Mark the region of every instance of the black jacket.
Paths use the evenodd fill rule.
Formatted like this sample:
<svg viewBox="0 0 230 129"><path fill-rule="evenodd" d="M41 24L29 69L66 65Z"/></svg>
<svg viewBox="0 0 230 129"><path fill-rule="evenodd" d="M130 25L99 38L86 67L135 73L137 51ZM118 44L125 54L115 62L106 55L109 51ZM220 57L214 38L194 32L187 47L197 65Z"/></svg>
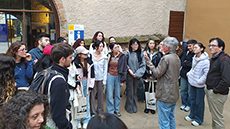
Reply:
<svg viewBox="0 0 230 129"><path fill-rule="evenodd" d="M189 72L192 67L192 59L195 54L193 52L189 52L187 55L187 52L184 52L181 58L181 66L182 68L180 72L180 76L186 79L187 79L187 75L186 77L187 72Z"/></svg>
<svg viewBox="0 0 230 129"><path fill-rule="evenodd" d="M213 91L215 94L219 93L225 95L227 95L229 93L230 79L229 75L230 71L230 59L229 57L224 55L226 53L222 52L216 57L214 57L210 59L210 67L209 71L207 75L206 81L207 89L213 89ZM220 59L219 56L222 56Z"/></svg>
<svg viewBox="0 0 230 129"><path fill-rule="evenodd" d="M63 67L56 64L52 64L52 70L55 70L60 73L64 76L65 80L61 78L57 78L51 83L50 94L50 103L52 118L54 122L55 122L59 129L72 129L72 125L70 121L67 120L66 115L66 109L70 110L71 106L69 102L69 97L70 95L69 90L69 86L67 83L67 82L69 71L68 69ZM48 94L48 84L45 87L45 89L44 94ZM53 76L56 76L54 75L50 75L48 82L49 83Z"/></svg>
<svg viewBox="0 0 230 129"><path fill-rule="evenodd" d="M120 78L121 83L124 83L126 81L127 71L127 60L124 54L122 52L121 54L118 61L118 73L121 77ZM111 60L112 54L112 52L111 52L109 53L108 54L108 59L109 57L108 64L108 71L109 69L109 65Z"/></svg>

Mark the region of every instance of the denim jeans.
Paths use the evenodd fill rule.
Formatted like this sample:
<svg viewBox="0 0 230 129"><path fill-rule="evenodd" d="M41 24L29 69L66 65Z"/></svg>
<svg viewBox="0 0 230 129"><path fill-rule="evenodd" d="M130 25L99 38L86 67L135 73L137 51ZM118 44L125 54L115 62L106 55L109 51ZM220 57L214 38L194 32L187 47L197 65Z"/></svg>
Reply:
<svg viewBox="0 0 230 129"><path fill-rule="evenodd" d="M190 97L191 111L189 115L190 118L194 119L197 123L201 124L203 123L204 113L205 105L204 101L205 93L204 88L199 88L192 86L191 85L190 93Z"/></svg>
<svg viewBox="0 0 230 129"><path fill-rule="evenodd" d="M107 78L106 96L106 103L107 111L108 113L112 113L113 115L114 111L116 112L119 112L120 104L120 99L121 101L120 94L121 89L120 80L120 75L115 76L111 75L108 75ZM115 93L114 102L113 100L113 89L115 89Z"/></svg>
<svg viewBox="0 0 230 129"><path fill-rule="evenodd" d="M86 101L87 107L87 117L83 118L82 123L88 123L91 118L90 111L89 97L89 94L87 94L87 89L88 91L87 86L87 79L84 79L83 82L83 89L84 95L86 98L87 103ZM81 121L81 119L78 119L79 124Z"/></svg>
<svg viewBox="0 0 230 129"><path fill-rule="evenodd" d="M187 106L191 107L190 106L190 87L191 87L188 81L188 79L181 77L181 86L180 91L181 97L182 105Z"/></svg>
<svg viewBox="0 0 230 129"><path fill-rule="evenodd" d="M158 114L158 120L160 127L160 129L176 129L175 118L174 114L176 103L177 102L173 102L169 103L163 102L158 100L157 102Z"/></svg>

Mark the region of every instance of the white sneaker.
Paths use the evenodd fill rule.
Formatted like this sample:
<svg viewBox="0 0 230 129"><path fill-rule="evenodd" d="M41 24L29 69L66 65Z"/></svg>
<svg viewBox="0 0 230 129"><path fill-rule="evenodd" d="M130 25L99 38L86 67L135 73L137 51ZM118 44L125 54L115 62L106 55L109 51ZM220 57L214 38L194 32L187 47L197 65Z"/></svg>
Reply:
<svg viewBox="0 0 230 129"><path fill-rule="evenodd" d="M187 106L183 105L179 108L182 110L185 110L183 109Z"/></svg>
<svg viewBox="0 0 230 129"><path fill-rule="evenodd" d="M80 129L82 128L82 126L80 122L77 124L77 128Z"/></svg>
<svg viewBox="0 0 230 129"><path fill-rule="evenodd" d="M83 123L83 129L86 129L88 124L87 122L85 123Z"/></svg>
<svg viewBox="0 0 230 129"><path fill-rule="evenodd" d="M191 123L192 125L197 127L198 125L199 127L199 123L195 122L197 121L192 121Z"/></svg>
<svg viewBox="0 0 230 129"><path fill-rule="evenodd" d="M187 121L192 121L192 119L188 116L187 115L184 119Z"/></svg>
<svg viewBox="0 0 230 129"><path fill-rule="evenodd" d="M184 111L189 112L190 111L190 107L188 106L187 105L184 109Z"/></svg>

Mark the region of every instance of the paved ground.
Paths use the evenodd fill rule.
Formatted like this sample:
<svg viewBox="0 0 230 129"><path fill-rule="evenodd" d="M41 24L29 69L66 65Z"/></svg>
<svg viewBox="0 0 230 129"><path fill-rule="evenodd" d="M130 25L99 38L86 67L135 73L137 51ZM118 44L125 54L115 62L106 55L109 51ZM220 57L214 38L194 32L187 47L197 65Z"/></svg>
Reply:
<svg viewBox="0 0 230 129"><path fill-rule="evenodd" d="M121 99L121 104L120 109L122 116L120 117L125 123L128 127L130 129L159 129L158 118L157 110L155 115L150 114L152 113L146 114L143 112L145 107L144 104L146 103L137 103L138 108L138 112L133 114L131 114L127 113L124 109L125 102L126 100L126 95L125 97L124 93ZM211 114L210 114L207 101L205 96L205 113L204 120L203 124L198 127L193 127L190 122L185 121L184 118L186 116L190 114L187 112L182 111L178 108L181 106L181 100L179 99L177 103L175 111L176 123L176 128L179 129L191 129L198 128L207 129L211 129ZM230 97L228 97L228 99L226 103L225 102L224 114L226 129L230 129L230 108L227 107L230 107ZM122 87L122 89L121 93L123 93L124 89L126 87Z"/></svg>

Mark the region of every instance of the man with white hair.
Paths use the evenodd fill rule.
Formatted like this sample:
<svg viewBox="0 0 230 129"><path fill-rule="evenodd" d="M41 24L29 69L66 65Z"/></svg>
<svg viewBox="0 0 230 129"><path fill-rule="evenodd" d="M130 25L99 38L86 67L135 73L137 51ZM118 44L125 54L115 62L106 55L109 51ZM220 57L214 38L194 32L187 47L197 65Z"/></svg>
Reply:
<svg viewBox="0 0 230 129"><path fill-rule="evenodd" d="M160 47L161 51L166 54L161 58L157 68L151 62L147 55L144 55L146 59L146 64L150 69L157 79L156 93L155 95L157 100L158 116L158 120L160 127L160 129L176 129L174 112L176 104L176 103L179 97L179 84L178 80L180 73L180 66L181 68L180 60L175 51L178 45L178 41L176 38L172 37L168 37L163 40L163 43Z"/></svg>

